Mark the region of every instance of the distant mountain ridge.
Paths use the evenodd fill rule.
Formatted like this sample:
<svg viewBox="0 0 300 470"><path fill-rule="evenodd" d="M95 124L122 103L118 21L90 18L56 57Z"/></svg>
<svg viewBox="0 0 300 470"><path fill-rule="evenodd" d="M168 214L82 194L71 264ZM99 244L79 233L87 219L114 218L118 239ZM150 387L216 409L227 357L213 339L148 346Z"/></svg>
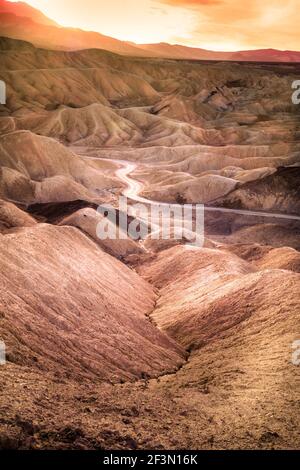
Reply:
<svg viewBox="0 0 300 470"><path fill-rule="evenodd" d="M51 49L72 50L88 49L92 48L103 49L123 55L173 59L198 60L218 60L276 62L300 62L300 51L285 51L270 49L231 52L213 51L181 45L172 45L167 43L149 44L137 44L120 40L103 35L97 32L91 32L73 28L62 27L39 11L23 2L16 2L12 3L5 0L0 0L0 35L30 42L39 47Z"/></svg>
<svg viewBox="0 0 300 470"><path fill-rule="evenodd" d="M173 45L166 43L161 43L157 44L150 44L134 45L147 52L160 57L164 57L195 60L226 60L253 61L290 62L300 62L300 51L284 51L273 49L267 49L249 50L232 52L212 51L199 48L195 48L177 44Z"/></svg>
<svg viewBox="0 0 300 470"><path fill-rule="evenodd" d="M56 22L50 19L40 11L31 6L24 2L9 2L5 0L0 0L0 14L6 13L9 14L13 14L20 17L25 17L29 18L37 23L49 26L60 26Z"/></svg>

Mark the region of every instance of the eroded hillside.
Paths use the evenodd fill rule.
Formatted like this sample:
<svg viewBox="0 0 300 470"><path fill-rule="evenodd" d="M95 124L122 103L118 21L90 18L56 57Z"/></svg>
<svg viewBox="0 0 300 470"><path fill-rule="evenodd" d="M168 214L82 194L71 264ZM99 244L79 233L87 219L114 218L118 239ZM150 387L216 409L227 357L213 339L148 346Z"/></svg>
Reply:
<svg viewBox="0 0 300 470"><path fill-rule="evenodd" d="M0 106L0 339L6 346L6 365L0 365L0 449L40 449L154 449L299 448L299 367L292 362L292 346L299 338L300 302L300 266L299 175L300 153L299 108L291 103L291 82L297 78L297 66L268 66L197 62L123 57L99 50L64 52L38 49L29 44L2 38L0 42L1 67L0 78L7 84L7 104ZM110 230L116 229L123 214L118 205L118 196L123 193L142 201L206 203L204 247L192 248L183 240L98 239L97 224L105 218L97 210L98 204L109 203L118 209L116 221L109 221Z"/></svg>

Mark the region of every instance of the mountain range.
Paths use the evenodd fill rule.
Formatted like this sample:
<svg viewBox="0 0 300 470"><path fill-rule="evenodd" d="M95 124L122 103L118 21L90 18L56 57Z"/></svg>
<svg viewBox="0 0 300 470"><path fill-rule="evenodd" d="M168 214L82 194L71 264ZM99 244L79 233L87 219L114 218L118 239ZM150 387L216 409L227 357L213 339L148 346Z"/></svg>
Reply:
<svg viewBox="0 0 300 470"><path fill-rule="evenodd" d="M0 0L0 36L29 41L38 47L63 50L78 50L94 48L106 50L123 55L142 57L154 57L174 59L197 60L215 60L269 62L300 62L300 51L285 51L270 49L230 52L218 52L175 44L162 43L152 44L139 44L123 41L95 32L61 26L38 10L23 2L9 2L5 0Z"/></svg>

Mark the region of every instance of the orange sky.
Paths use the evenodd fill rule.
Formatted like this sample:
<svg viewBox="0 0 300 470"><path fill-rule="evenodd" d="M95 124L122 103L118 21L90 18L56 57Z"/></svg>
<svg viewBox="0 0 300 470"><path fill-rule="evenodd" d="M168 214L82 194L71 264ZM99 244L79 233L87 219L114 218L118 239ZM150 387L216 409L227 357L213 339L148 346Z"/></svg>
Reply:
<svg viewBox="0 0 300 470"><path fill-rule="evenodd" d="M235 50L274 47L274 48L300 50L300 0L26 0L29 4L39 9L62 25L79 27L83 29L97 31L116 38L140 43L153 42L164 42L177 43L217 50Z"/></svg>

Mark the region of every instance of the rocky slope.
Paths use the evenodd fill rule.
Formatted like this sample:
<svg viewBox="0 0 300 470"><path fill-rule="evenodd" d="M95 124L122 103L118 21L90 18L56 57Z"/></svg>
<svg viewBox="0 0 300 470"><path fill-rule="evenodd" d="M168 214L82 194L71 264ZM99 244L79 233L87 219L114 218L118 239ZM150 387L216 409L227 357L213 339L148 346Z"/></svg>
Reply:
<svg viewBox="0 0 300 470"><path fill-rule="evenodd" d="M153 326L146 318L153 308L155 301L155 295L151 287L128 268L103 252L86 237L73 228L40 225L36 228L26 229L19 233L5 235L1 240L1 335L8 349L9 359L12 363L54 372L57 377L67 376L78 379L82 377L98 380L117 381L161 374L174 369L182 364L183 351Z"/></svg>
<svg viewBox="0 0 300 470"><path fill-rule="evenodd" d="M217 202L221 205L228 207L239 207L247 209L257 208L258 209L266 209L272 211L284 211L293 214L300 214L300 169L298 166L291 168L279 168L276 172L257 181L250 182L242 186L241 188L234 191L225 199Z"/></svg>
<svg viewBox="0 0 300 470"><path fill-rule="evenodd" d="M189 202L213 202L230 194L227 201L230 206L233 199L241 202L236 205L248 207L243 196L250 184L273 174L277 168L299 164L299 110L291 101L291 85L297 74L285 74L283 69L266 70L263 66L253 66L217 63L208 65L159 60L129 59L98 50L67 53L30 48L24 52L22 43L15 42L15 50L9 40L10 49L2 53L3 65L0 76L7 84L8 97L6 106L2 106L1 133L8 134L19 131L18 137L28 135L20 132L26 130L32 133L55 139L66 146L72 145L76 152L86 157L96 147L96 157L135 160L145 165L134 175L145 184L144 196L173 203L178 197ZM73 198L79 198L81 190L75 177L71 190ZM96 185L102 190L112 181L102 182ZM10 171L6 178L14 180L17 176ZM256 201L251 204L263 208L265 203ZM63 182L55 181L61 193ZM289 207L295 196L288 194ZM87 199L92 196L86 193L80 197ZM264 196L266 209L271 207ZM33 185L22 180L22 185Z"/></svg>
<svg viewBox="0 0 300 470"><path fill-rule="evenodd" d="M273 252L272 259L278 266L265 266L265 255L255 250L255 263L250 262L250 252L243 254L244 260L226 250L201 249L192 252L183 247L175 247L140 265L139 272L160 290L159 302L153 312L153 320L190 351L189 361L175 374L167 375L157 380L142 380L121 385L100 384L88 381L84 383L60 377L53 382L50 372L38 373L38 362L31 366L10 361L2 374L2 393L5 406L5 420L1 428L1 446L7 448L95 449L103 448L126 449L158 449L197 448L202 449L247 448L266 449L277 448L294 449L299 446L298 417L299 375L291 360L291 346L296 339L300 313L299 274L291 271L291 266L280 267L282 252ZM18 404L18 396L22 396L22 408ZM173 346L167 352L174 356Z"/></svg>
<svg viewBox="0 0 300 470"><path fill-rule="evenodd" d="M43 202L53 202L70 201L78 199L83 199L88 201L97 200L103 190L120 187L118 181L108 177L91 163L86 162L55 140L39 136L28 131L15 131L0 136L1 185L1 195L9 199L28 204Z"/></svg>
<svg viewBox="0 0 300 470"><path fill-rule="evenodd" d="M0 341L5 341L7 363L0 366L0 449L230 449L299 449L299 368L292 362L293 344L298 338L300 306L299 287L300 221L279 218L273 213L299 214L299 110L291 102L291 83L297 77L296 68L277 65L204 64L160 59L127 58L98 50L67 52L37 49L31 44L5 39L0 40L1 67L0 78L7 83L8 97L6 105L0 107ZM269 215L205 210L205 246L191 249L184 240L102 240L97 235L97 225L108 218L96 211L99 204L112 204L116 209L116 219L107 221L110 230L119 229L121 214L117 199L126 187L119 171L129 166L134 169L130 175L146 197L181 203L186 201L239 209L266 210Z"/></svg>

